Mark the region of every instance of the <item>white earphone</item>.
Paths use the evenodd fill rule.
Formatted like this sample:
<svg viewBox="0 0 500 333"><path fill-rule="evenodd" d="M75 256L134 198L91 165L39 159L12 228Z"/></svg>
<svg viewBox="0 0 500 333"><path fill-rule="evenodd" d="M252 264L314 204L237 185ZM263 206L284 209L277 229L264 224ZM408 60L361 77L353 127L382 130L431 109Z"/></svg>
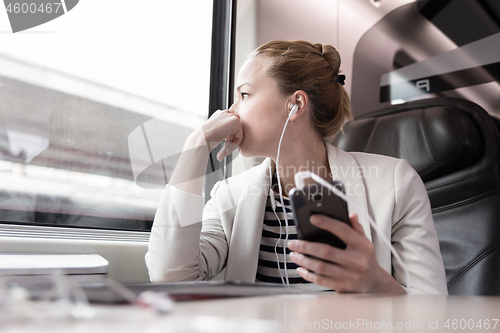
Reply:
<svg viewBox="0 0 500 333"><path fill-rule="evenodd" d="M292 104L289 114L284 126L278 146L277 156L276 163L276 172L278 180L279 193L280 197L280 202L283 208L283 211L285 222L286 231L283 249L283 264L285 272L285 277L283 277L279 263L279 258L277 252L277 248L278 244L281 239L281 221L279 217L276 212L276 205L274 197L274 192L272 189L272 179L270 182L270 195L272 208L275 215L279 223L280 227L280 234L278 240L275 245L275 252L277 261L277 265L280 276L284 285L289 286L289 280L288 275L286 253L287 245L289 234L289 228L287 214L284 207L285 207L283 197L282 189L280 180L279 169L279 164L280 150L284 134L291 117L298 111L298 105ZM271 179L271 167L269 164L269 172Z"/></svg>

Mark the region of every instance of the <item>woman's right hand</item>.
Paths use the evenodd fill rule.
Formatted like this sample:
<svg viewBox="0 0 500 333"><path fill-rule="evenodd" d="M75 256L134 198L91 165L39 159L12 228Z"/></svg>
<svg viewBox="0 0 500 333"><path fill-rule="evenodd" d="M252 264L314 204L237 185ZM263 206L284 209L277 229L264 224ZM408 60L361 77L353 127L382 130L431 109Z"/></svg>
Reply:
<svg viewBox="0 0 500 333"><path fill-rule="evenodd" d="M236 149L237 149L243 140L244 136L242 126L239 118L228 110L217 110L202 126L203 133L210 150L224 140L226 140L222 148L217 155L217 159L220 161Z"/></svg>

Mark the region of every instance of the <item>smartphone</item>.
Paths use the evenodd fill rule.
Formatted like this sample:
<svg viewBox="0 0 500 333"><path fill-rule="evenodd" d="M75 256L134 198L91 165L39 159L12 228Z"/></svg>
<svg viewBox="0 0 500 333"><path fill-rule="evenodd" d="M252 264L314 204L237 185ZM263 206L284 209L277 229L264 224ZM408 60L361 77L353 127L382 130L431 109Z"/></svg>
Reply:
<svg viewBox="0 0 500 333"><path fill-rule="evenodd" d="M346 249L346 244L333 234L323 229L318 228L310 223L310 216L316 214L325 215L350 225L347 203L328 188L316 183L305 186L300 190L296 188L292 189L289 194L290 201L299 240L300 239L309 241L325 243L341 249ZM342 183L338 181L332 181L331 184L344 193L345 193L344 187Z"/></svg>

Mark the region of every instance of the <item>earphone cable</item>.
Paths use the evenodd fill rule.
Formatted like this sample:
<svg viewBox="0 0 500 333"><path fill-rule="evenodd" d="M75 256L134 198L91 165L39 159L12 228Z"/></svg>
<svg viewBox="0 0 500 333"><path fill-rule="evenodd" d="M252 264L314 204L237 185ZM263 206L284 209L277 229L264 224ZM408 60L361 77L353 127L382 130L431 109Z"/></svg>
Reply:
<svg viewBox="0 0 500 333"><path fill-rule="evenodd" d="M280 150L285 131L288 124L291 116L293 115L291 111L285 123L279 142L277 156L276 161L276 165L277 181L278 185L281 204L285 219L286 233L285 240L283 248L284 260L284 265L286 281L286 286L289 286L289 281L287 267L286 255L286 251L289 234L289 230L288 219L283 197L281 184L279 172L279 164Z"/></svg>
<svg viewBox="0 0 500 333"><path fill-rule="evenodd" d="M269 174L271 179L270 180L270 189L269 194L273 212L277 219L279 224L279 237L276 243L275 242L274 250L276 258L277 266L280 277L283 285L286 285L280 266L280 261L277 252L277 247L281 239L282 231L282 226L281 221L277 213L276 212L276 206L274 198L274 192L272 189L272 176L271 163L269 163Z"/></svg>

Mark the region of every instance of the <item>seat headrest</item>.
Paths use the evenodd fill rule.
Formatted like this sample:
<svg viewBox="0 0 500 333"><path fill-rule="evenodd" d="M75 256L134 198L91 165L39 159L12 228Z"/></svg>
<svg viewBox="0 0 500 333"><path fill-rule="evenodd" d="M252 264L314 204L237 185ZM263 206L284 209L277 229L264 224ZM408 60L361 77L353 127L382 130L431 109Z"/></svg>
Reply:
<svg viewBox="0 0 500 333"><path fill-rule="evenodd" d="M334 141L341 150L372 153L390 156L407 160L425 182L461 169L477 161L481 155L482 149L482 140L478 129L472 118L460 109L443 105L415 109L386 111L370 113L346 125L344 129L344 133L337 136Z"/></svg>

